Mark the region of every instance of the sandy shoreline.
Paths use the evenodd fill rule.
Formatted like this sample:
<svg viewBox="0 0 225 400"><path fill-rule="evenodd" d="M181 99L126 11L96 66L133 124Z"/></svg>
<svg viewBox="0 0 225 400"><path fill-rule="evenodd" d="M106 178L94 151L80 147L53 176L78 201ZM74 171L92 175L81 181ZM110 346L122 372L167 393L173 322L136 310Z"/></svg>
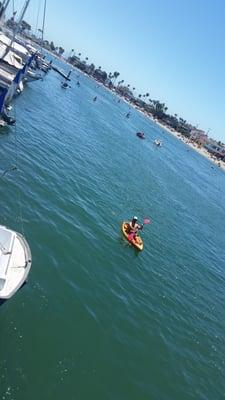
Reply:
<svg viewBox="0 0 225 400"><path fill-rule="evenodd" d="M180 133L171 129L170 127L166 126L148 114L147 113L131 103L122 96L118 95L119 94L115 91L110 89L100 82L99 82L91 76L72 65L66 60L63 58L59 57L52 53L48 51L48 53L52 55L69 66L70 66L71 69L76 70L80 75L80 73L85 75L90 79L94 80L99 85L103 87L107 90L114 93L117 97L121 99L131 107L137 111L138 111L146 117L148 118L154 123L167 132L175 137L176 139L181 141L187 145L192 149L197 152L201 155L205 157L212 163L219 168L220 168L225 171L225 163L224 161L220 161L215 157L208 152L204 147L200 147L195 143L191 141Z"/></svg>
<svg viewBox="0 0 225 400"><path fill-rule="evenodd" d="M211 155L204 147L200 147L189 139L185 137L180 133L176 131L174 131L153 118L146 114L141 110L138 110L141 112L147 117L149 118L156 124L181 141L187 145L192 149L197 152L201 155L205 157L211 162L218 167L224 170L225 170L225 162L223 161L218 160L215 156Z"/></svg>
<svg viewBox="0 0 225 400"><path fill-rule="evenodd" d="M117 96L121 98L131 107L138 111L146 117L148 118L154 123L167 132L175 137L176 139L181 141L187 145L192 149L197 152L201 155L205 157L216 166L221 169L225 171L225 162L223 161L218 160L215 156L211 155L204 147L199 147L198 145L182 135L182 134L178 132L173 130L169 127L164 125L141 109L139 107L135 106L121 96L118 96L116 92L113 91ZM109 90L111 89L106 88Z"/></svg>

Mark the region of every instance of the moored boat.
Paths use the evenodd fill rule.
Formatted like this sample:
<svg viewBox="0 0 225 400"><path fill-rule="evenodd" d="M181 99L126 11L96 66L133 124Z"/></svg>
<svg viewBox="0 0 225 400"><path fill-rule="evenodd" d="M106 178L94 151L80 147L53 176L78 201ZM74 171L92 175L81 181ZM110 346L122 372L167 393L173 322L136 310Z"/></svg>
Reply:
<svg viewBox="0 0 225 400"><path fill-rule="evenodd" d="M30 249L28 244L25 238L20 234L4 226L0 225L0 299L7 299L11 298L24 283L27 279L31 266L32 261Z"/></svg>

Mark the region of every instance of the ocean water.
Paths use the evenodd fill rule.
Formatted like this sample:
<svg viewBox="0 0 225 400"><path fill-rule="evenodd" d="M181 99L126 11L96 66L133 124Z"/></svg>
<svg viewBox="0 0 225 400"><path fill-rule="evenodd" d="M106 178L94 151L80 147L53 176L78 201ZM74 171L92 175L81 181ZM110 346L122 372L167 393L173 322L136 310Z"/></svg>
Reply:
<svg viewBox="0 0 225 400"><path fill-rule="evenodd" d="M33 261L28 283L15 296L0 306L0 398L11 400L58 400L64 399L133 400L219 400L225 398L225 310L225 173L133 109L129 120L125 117L129 107L96 83L78 72L73 71L70 91L60 88L61 79L53 70L41 81L27 85L24 91L14 102L17 125L0 131L0 168L2 172L14 165L18 155L18 171L9 171L0 180L1 223L24 233L30 245ZM145 226L142 235L145 247L143 253L138 253L122 238L120 227L122 221L131 218L135 213L141 221L145 216L152 220L151 225ZM154 138L162 138L164 145L159 149L153 145ZM146 141L136 138L136 131L145 131ZM70 68L62 64L66 72ZM79 78L80 88L75 84Z"/></svg>

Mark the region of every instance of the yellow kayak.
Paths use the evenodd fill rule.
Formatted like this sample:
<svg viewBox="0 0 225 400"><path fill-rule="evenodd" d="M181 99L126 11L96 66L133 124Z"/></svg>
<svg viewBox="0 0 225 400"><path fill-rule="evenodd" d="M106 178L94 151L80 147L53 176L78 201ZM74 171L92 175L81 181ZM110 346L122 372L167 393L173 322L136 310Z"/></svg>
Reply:
<svg viewBox="0 0 225 400"><path fill-rule="evenodd" d="M121 227L123 234L130 244L131 243L137 250L142 251L144 246L143 242L140 236L136 236L136 238L131 240L128 239L128 235L129 235L128 231L129 223L127 222L123 222Z"/></svg>

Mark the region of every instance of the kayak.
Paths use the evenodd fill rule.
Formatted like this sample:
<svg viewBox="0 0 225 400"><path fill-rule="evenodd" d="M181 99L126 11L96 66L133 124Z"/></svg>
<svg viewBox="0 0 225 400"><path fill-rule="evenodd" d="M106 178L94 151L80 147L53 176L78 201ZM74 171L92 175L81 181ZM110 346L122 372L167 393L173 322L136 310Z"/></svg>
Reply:
<svg viewBox="0 0 225 400"><path fill-rule="evenodd" d="M128 242L132 244L137 250L142 251L144 246L143 242L140 236L138 236L137 234L136 239L129 240L128 228L129 224L128 222L123 222L121 227L123 235L124 235Z"/></svg>

